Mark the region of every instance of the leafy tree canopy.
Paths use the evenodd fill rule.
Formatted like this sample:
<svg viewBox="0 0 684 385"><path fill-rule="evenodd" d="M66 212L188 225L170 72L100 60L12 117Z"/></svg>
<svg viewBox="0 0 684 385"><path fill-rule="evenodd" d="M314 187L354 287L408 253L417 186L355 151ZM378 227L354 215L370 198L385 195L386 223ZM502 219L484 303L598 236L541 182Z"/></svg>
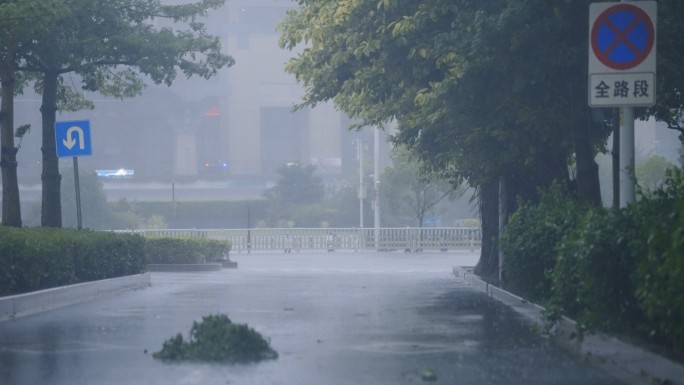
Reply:
<svg viewBox="0 0 684 385"><path fill-rule="evenodd" d="M321 178L314 174L316 167L311 165L304 167L296 163L281 166L277 171L280 177L276 185L266 191L265 194L266 198L274 201L274 204L309 204L320 203L324 197L324 188Z"/></svg>
<svg viewBox="0 0 684 385"><path fill-rule="evenodd" d="M38 90L44 96L41 110L43 121L43 211L42 226L61 227L60 192L60 180L55 151L53 128L58 107L72 110L90 106L88 102L78 97L78 93L66 89L62 75L71 72L77 74L82 89L121 98L139 95L147 79L159 84L171 85L179 72L187 77L196 76L211 78L220 69L233 63L233 58L221 52L220 38L208 34L200 18L210 10L222 6L226 0L200 0L193 3L178 5L165 5L159 0L52 0L48 3L60 11L52 13L38 10L26 13L29 21L40 26L27 32L16 46L16 56L12 62L14 69L31 73ZM29 0L25 4L39 4L39 0ZM59 100L69 99L70 103L57 104ZM23 2L9 1L8 4L18 4Z"/></svg>
<svg viewBox="0 0 684 385"><path fill-rule="evenodd" d="M607 134L609 126L599 113L591 114L587 106L586 69L588 1L553 3L541 0L473 2L469 1L431 0L404 2L390 0L324 1L300 0L301 9L290 12L282 27L281 47L291 49L303 43L307 46L286 66L307 89L301 107L331 100L363 125L381 125L395 119L401 129L392 139L417 153L428 165L454 179L464 177L476 186L504 175L524 182L533 196L537 186L547 185L554 179L569 180L568 163L575 158L580 162L582 176L596 172L591 167L595 151Z"/></svg>
<svg viewBox="0 0 684 385"><path fill-rule="evenodd" d="M392 157L393 163L392 167L387 167L381 177L380 185L383 198L383 211L385 218L389 217L395 220L408 219L403 225L417 225L421 228L425 223L426 216L437 213L441 210L440 203L444 202L446 198L452 199L461 194L461 190L455 188L450 184L428 173L421 171L420 164L416 159L412 159L410 153L399 148L394 151Z"/></svg>

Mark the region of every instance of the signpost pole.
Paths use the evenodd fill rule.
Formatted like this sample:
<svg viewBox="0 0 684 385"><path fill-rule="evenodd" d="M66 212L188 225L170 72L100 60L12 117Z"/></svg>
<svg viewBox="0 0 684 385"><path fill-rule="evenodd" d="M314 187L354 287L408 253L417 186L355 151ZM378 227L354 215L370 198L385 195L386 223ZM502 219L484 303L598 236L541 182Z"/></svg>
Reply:
<svg viewBox="0 0 684 385"><path fill-rule="evenodd" d="M619 3L603 2L590 4L589 13L590 19L589 28L589 106L593 108L612 107L620 107L621 121L619 132L619 159L619 169L619 200L613 201L623 208L635 201L635 132L634 107L655 105L657 1L631 1L623 0Z"/></svg>
<svg viewBox="0 0 684 385"><path fill-rule="evenodd" d="M76 209L77 213L77 229L80 230L82 229L82 215L81 206L80 185L78 165L78 157L73 157L74 178L75 186Z"/></svg>
<svg viewBox="0 0 684 385"><path fill-rule="evenodd" d="M374 131L374 201L374 238L375 240L376 252L379 248L379 239L380 217L380 197L379 193L380 175L379 176L380 170L379 160L380 142L379 144L380 136L380 127L376 127Z"/></svg>
<svg viewBox="0 0 684 385"><path fill-rule="evenodd" d="M634 107L622 107L622 124L620 136L620 202L620 207L622 208L627 206L635 201L635 152Z"/></svg>
<svg viewBox="0 0 684 385"><path fill-rule="evenodd" d="M82 218L79 175L77 156L84 156L92 154L92 149L90 135L90 122L86 120L80 121L73 121L55 122L54 126L55 132L56 152L58 157L73 157L73 162L77 221L77 226L78 230L82 230Z"/></svg>
<svg viewBox="0 0 684 385"><path fill-rule="evenodd" d="M620 166L621 170L620 175L621 188L620 197L620 208L625 207L635 201L635 164L634 160L635 156L634 127L634 107L622 107L623 128L620 137ZM624 3L626 0L622 0Z"/></svg>
<svg viewBox="0 0 684 385"><path fill-rule="evenodd" d="M363 165L363 141L360 139L358 139L357 146L358 146L359 168L359 188L358 192L359 200L359 220L360 224L359 227L362 228L364 227L364 213L363 206L364 194L365 190L364 190Z"/></svg>

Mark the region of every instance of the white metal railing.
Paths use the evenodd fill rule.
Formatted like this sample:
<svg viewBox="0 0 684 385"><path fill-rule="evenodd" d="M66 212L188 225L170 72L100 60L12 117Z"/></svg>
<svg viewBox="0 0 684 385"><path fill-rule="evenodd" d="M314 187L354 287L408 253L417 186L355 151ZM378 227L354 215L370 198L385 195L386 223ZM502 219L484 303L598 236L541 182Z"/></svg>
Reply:
<svg viewBox="0 0 684 385"><path fill-rule="evenodd" d="M273 228L237 229L173 229L151 230L133 230L133 232L145 235L176 237L197 237L224 240L231 242L231 251L236 252L288 250L289 251L312 250L378 250L382 251L403 250L411 251L434 250L442 250L479 247L481 243L481 228L455 228L451 227L437 228L427 228Z"/></svg>

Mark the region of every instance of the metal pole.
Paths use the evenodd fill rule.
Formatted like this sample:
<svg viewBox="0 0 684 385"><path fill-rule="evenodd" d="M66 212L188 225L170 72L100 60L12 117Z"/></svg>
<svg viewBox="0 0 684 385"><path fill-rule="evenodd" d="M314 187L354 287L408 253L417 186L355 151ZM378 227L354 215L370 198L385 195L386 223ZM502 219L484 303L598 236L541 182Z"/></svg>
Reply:
<svg viewBox="0 0 684 385"><path fill-rule="evenodd" d="M634 131L634 111L633 107L622 107L622 115L623 123L621 127L620 140L620 193L620 208L625 207L635 201L635 169L634 160L635 154ZM629 0L620 0L624 2Z"/></svg>
<svg viewBox="0 0 684 385"><path fill-rule="evenodd" d="M374 134L374 230L375 228L374 235L376 250L380 249L379 248L379 241L380 215L380 198L379 189L380 179L379 181L380 173L379 157L380 149L380 127L376 127Z"/></svg>
<svg viewBox="0 0 684 385"><path fill-rule="evenodd" d="M634 127L634 109L631 107L622 107L622 118L623 120L620 135L620 184L621 188L620 199L620 207L622 208L627 206L635 201L635 150Z"/></svg>
<svg viewBox="0 0 684 385"><path fill-rule="evenodd" d="M362 140L359 139L358 142L359 166L359 208L360 228L364 228L364 220L363 205L364 193L363 170L363 155Z"/></svg>
<svg viewBox="0 0 684 385"><path fill-rule="evenodd" d="M613 146L611 155L612 157L612 185L613 195L612 206L615 210L620 208L620 136L620 120L621 112L619 108L614 109L614 121L615 126L613 132Z"/></svg>
<svg viewBox="0 0 684 385"><path fill-rule="evenodd" d="M77 157L73 157L74 178L75 186L76 209L77 219L77 229L80 230L82 229L82 216L81 207L80 184Z"/></svg>
<svg viewBox="0 0 684 385"><path fill-rule="evenodd" d="M247 204L247 252L251 254L251 211L250 204Z"/></svg>

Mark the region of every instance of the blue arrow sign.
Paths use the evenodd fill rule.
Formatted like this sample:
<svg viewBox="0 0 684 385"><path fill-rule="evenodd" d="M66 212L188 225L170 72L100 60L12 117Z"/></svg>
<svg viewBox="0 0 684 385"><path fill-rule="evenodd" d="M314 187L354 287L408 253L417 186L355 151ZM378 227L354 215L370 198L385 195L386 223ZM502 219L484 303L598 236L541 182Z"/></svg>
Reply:
<svg viewBox="0 0 684 385"><path fill-rule="evenodd" d="M58 157L74 157L92 155L92 150L90 132L90 123L86 120L74 121L56 122L55 126L56 148Z"/></svg>

